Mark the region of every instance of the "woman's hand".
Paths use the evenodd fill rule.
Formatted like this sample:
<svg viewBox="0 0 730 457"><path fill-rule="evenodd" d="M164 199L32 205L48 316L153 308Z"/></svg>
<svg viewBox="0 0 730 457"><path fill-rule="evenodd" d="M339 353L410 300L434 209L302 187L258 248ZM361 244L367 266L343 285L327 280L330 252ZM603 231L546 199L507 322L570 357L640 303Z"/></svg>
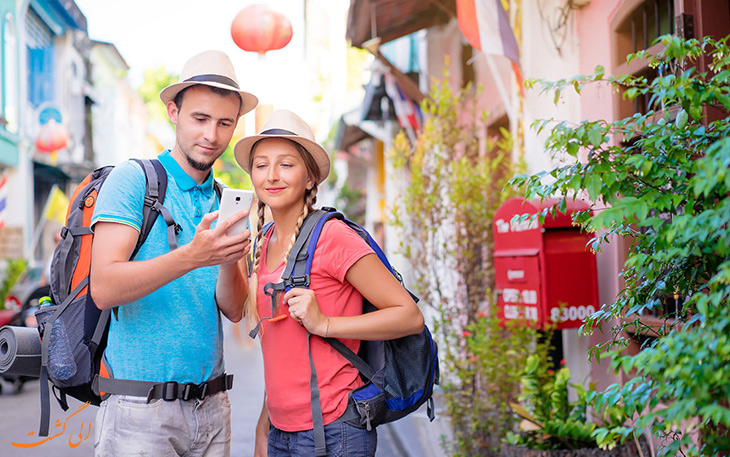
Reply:
<svg viewBox="0 0 730 457"><path fill-rule="evenodd" d="M321 336L325 336L328 317L322 313L318 303L314 292L310 289L298 288L292 288L283 296L283 302L289 305L289 316L303 326L312 334Z"/></svg>
<svg viewBox="0 0 730 457"><path fill-rule="evenodd" d="M255 437L254 452L254 457L267 457L268 453L267 454L268 446L268 432L257 432Z"/></svg>

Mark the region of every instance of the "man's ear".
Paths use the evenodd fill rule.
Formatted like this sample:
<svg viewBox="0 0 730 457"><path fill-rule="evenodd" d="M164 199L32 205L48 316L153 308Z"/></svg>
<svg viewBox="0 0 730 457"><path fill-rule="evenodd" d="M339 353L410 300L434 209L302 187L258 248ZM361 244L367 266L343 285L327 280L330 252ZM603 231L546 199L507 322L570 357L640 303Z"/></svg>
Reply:
<svg viewBox="0 0 730 457"><path fill-rule="evenodd" d="M179 111L177 106L175 102L171 100L167 102L166 107L167 113L170 120L174 125L177 125Z"/></svg>

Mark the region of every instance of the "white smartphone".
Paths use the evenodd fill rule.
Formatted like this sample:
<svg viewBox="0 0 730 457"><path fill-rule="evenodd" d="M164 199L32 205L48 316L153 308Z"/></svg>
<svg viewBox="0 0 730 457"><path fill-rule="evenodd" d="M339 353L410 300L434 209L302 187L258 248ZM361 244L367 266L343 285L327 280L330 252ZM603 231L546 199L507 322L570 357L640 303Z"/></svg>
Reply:
<svg viewBox="0 0 730 457"><path fill-rule="evenodd" d="M219 212L218 221L225 221L235 213L245 210L250 210L253 200L254 192L249 190L229 188L225 187L222 191L221 199L219 207ZM227 231L227 235L232 236L241 233L247 229L248 225L248 217L247 217L236 223Z"/></svg>

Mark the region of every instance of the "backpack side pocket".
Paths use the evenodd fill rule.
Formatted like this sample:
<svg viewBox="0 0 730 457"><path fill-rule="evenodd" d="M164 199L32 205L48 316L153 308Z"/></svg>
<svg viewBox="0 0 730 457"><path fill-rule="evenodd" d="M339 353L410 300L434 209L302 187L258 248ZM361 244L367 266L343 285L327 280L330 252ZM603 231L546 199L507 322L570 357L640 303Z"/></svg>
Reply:
<svg viewBox="0 0 730 457"><path fill-rule="evenodd" d="M373 428L382 423L386 415L387 411L384 393L374 384L369 382L350 392L348 401L354 406L360 417L346 422L350 425L360 428L367 428L368 432Z"/></svg>

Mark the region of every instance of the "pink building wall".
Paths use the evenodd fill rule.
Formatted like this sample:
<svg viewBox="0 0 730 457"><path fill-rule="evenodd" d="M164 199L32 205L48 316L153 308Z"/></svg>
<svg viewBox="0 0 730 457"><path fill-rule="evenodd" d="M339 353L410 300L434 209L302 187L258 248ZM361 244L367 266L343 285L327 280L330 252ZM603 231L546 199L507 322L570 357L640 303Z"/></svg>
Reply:
<svg viewBox="0 0 730 457"><path fill-rule="evenodd" d="M593 74L596 65L603 65L607 74L612 74L614 69L612 53L610 20L622 2L614 0L604 0L594 1L582 9L576 11L576 32L578 39L579 66L581 74ZM619 271L623 261L619 252L620 240L614 239L597 257L597 265L599 280L599 300L601 304L611 303L620 292ZM583 89L580 105L582 119L593 120L603 119L613 120L615 98L609 86L601 84L593 84ZM619 380L610 370L606 361L600 364L593 359L591 363L591 377L599 390ZM606 340L606 336L597 331L590 338L590 345L592 346Z"/></svg>

